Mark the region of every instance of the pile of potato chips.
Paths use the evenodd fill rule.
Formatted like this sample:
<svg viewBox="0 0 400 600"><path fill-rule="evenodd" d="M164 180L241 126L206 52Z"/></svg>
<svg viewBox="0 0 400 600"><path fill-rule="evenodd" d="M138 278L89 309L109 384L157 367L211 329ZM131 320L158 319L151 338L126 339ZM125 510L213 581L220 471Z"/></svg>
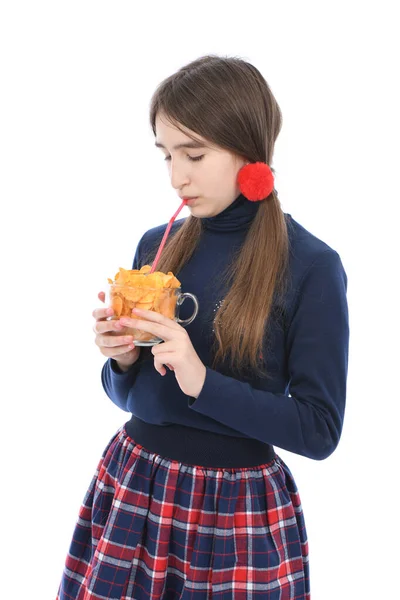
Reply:
<svg viewBox="0 0 400 600"><path fill-rule="evenodd" d="M121 268L115 276L114 281L108 278L108 282L110 285L110 296L111 306L114 310L116 317L125 316L131 316L132 309L135 307L158 312L170 318L174 318L177 299L177 294L176 290L181 287L180 281L170 272L167 274L157 271L150 273L151 265L145 265L139 270L128 270Z"/></svg>

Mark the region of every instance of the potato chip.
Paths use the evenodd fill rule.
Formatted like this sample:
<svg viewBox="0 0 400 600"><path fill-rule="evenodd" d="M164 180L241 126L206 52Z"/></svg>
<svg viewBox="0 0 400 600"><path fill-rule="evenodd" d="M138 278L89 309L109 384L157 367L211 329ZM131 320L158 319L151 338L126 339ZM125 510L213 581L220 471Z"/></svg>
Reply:
<svg viewBox="0 0 400 600"><path fill-rule="evenodd" d="M111 305L114 311L115 315L117 317L121 316L123 307L123 300L122 298L118 296L114 296L111 300Z"/></svg>

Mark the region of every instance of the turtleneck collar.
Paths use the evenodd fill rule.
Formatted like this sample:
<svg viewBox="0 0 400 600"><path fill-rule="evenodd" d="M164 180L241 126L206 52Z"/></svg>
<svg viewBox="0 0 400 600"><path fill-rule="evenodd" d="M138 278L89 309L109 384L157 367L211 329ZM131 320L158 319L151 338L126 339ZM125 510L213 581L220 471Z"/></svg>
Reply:
<svg viewBox="0 0 400 600"><path fill-rule="evenodd" d="M229 232L247 229L250 225L258 210L260 202L254 202L250 201L241 193L231 204L220 213L214 217L202 218L201 220L205 230L219 232Z"/></svg>

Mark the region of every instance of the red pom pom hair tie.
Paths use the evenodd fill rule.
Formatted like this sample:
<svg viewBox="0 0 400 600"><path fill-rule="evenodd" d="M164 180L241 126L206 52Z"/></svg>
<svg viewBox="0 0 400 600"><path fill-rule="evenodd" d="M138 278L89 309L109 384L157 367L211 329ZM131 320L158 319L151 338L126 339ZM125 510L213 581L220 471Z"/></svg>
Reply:
<svg viewBox="0 0 400 600"><path fill-rule="evenodd" d="M238 173L237 180L240 191L249 201L258 201L266 199L271 193L274 188L274 176L269 166L263 162L248 163L240 169Z"/></svg>

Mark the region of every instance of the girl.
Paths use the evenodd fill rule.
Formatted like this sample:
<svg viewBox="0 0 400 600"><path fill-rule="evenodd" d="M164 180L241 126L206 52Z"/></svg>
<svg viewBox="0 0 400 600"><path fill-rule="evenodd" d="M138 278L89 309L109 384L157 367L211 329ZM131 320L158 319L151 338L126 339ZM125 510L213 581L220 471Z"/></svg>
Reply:
<svg viewBox="0 0 400 600"><path fill-rule="evenodd" d="M113 312L103 307L94 310L96 344L107 359L102 370L102 384L111 401L132 416L108 442L84 499L77 522L58 593L57 600L233 599L310 600L309 550L303 511L294 477L273 446L316 460L326 459L336 449L341 435L345 406L349 335L346 274L338 253L282 211L276 189L254 202L241 184L240 174L256 163L271 164L275 142L281 128L281 111L266 81L255 67L240 59L211 55L194 60L161 83L151 99L150 120L156 144L164 155L174 189L181 198L189 198L190 216L174 222L156 270L175 273L184 290L197 296L200 313L187 328L155 312L134 313L130 319L106 320ZM152 263L165 230L165 224L145 232L137 246L132 269ZM126 324L156 335L164 342L150 347L135 347L130 336L121 335ZM181 306L180 318L193 309L188 301Z"/></svg>

